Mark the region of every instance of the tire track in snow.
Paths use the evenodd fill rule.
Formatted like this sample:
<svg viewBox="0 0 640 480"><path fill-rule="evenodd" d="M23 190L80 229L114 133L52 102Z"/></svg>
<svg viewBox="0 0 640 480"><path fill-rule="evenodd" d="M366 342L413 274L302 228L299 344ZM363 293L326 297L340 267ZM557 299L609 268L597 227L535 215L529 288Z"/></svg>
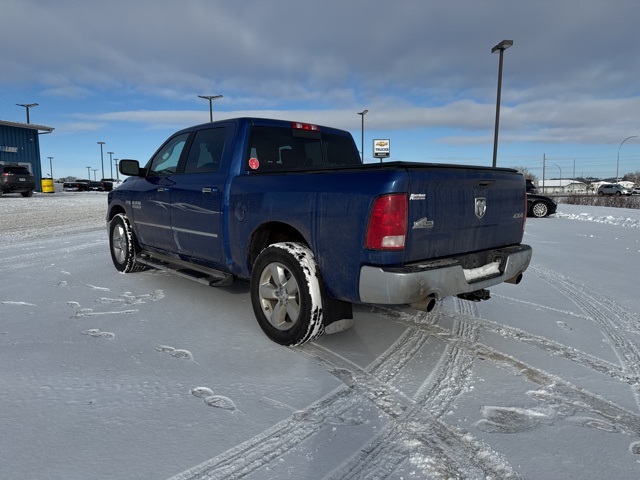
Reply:
<svg viewBox="0 0 640 480"><path fill-rule="evenodd" d="M408 328L389 349L380 356L368 367L364 370L340 356L320 353L323 349L314 343L294 348L303 353L315 353L317 357L323 357L325 368L331 369L345 384L303 410L299 411L258 435L199 465L174 476L171 480L217 479L235 479L244 477L266 466L272 461L286 454L308 438L319 432L352 409L362 404L364 394L372 398L390 415L398 416L412 400L387 385L400 371L399 362L405 364L419 351L429 334L420 334L416 338ZM371 376L370 370L380 373L385 381L376 380L376 384L381 386L381 393L355 388L355 383L359 380Z"/></svg>
<svg viewBox="0 0 640 480"><path fill-rule="evenodd" d="M393 420L367 446L330 474L329 478L358 480L388 478L407 461L415 468L419 468L431 478L493 478L514 479L520 477L500 455L470 436L440 419L450 409L456 399L469 387L473 355L459 348L453 343L447 342L437 365L415 394L412 405L407 406L406 411L401 417ZM477 341L478 327L470 323L456 321L453 325L453 333L471 342ZM476 314L475 309L470 303L455 299L455 308L470 315ZM409 315L423 325L424 314ZM409 328L413 335L422 335L426 332ZM437 322L440 314L434 314L430 323ZM400 318L408 315L395 312L392 316Z"/></svg>
<svg viewBox="0 0 640 480"><path fill-rule="evenodd" d="M634 381L622 370L620 366L574 348L545 337L527 332L518 328L505 325L480 317L467 317L464 321L476 323L485 330L499 335L503 337L519 341L530 345L545 351L555 356L564 358L596 372L604 374L624 382L629 383ZM454 315L443 312L441 316L446 317L454 318ZM585 319L591 320L591 317L584 316Z"/></svg>
<svg viewBox="0 0 640 480"><path fill-rule="evenodd" d="M408 315L396 310L373 307L373 311L409 327L393 346L364 370L334 353L313 344L297 348L309 355L346 384L315 404L248 441L199 466L177 475L174 479L209 478L239 478L257 471L327 426L327 419L340 417L364 397L371 401L390 418L389 425L366 446L330 474L331 478L347 478L358 479L387 477L408 460L436 478L446 478L450 476L518 478L518 474L494 452L471 436L443 422L439 418L460 393L470 372L471 357L479 358L526 379L538 387L527 393L533 398L556 409L573 424L623 433L635 437L640 436L640 416L596 395L581 389L560 378L487 346L477 342L477 329L482 328L537 347L554 355L558 355L591 369L629 383L634 381L634 375L616 365L549 339L478 317L474 303L455 300L456 312L440 311L435 315ZM412 399L388 385L420 349L429 337L437 338L447 343L443 357L449 360L436 367ZM549 283L554 281L563 292L587 313L584 318L602 322L588 299L594 296L585 289L572 289L551 273ZM483 411L492 421L491 426L505 433L515 426L499 423L514 415L513 408L487 407ZM633 330L631 315L617 308L615 314L621 317L627 329ZM452 331L434 324L438 318L453 320ZM599 302L614 311L615 305L600 296ZM592 417L578 417L581 412Z"/></svg>
<svg viewBox="0 0 640 480"><path fill-rule="evenodd" d="M44 265L48 265L42 262L58 262L62 259L68 257L76 257L80 251L104 247L105 239L101 236L97 236L88 240L84 243L78 245L60 246L62 242L58 242L50 249L44 248L41 242L36 243L37 247L35 249L28 243L16 254L13 253L8 255L0 254L0 271L7 272L24 269L31 266ZM0 249L1 253L9 248L4 249Z"/></svg>
<svg viewBox="0 0 640 480"><path fill-rule="evenodd" d="M520 360L481 343L455 337L453 333L437 325L427 325L416 323L415 328L443 331L439 337L455 343L480 359L490 362L514 375L522 377L536 386L537 390L526 392L533 398L552 407L557 411L562 412L561 417L569 419L572 423L587 427L600 428L605 425L608 430L626 434L637 439L640 435L640 415L571 383L557 376L530 365ZM592 418L576 417L579 412L596 417L599 421ZM407 316L400 319L404 322L411 322L411 317ZM511 410L507 407L503 409L507 415ZM530 415L523 422L532 420ZM524 428L530 425L520 424Z"/></svg>
<svg viewBox="0 0 640 480"><path fill-rule="evenodd" d="M534 271L544 280L565 295L600 326L607 337L609 343L620 360L622 371L633 392L637 403L640 408L640 346L625 336L622 332L640 333L637 323L637 318L608 299L586 286L572 280L556 272L539 267L534 267Z"/></svg>

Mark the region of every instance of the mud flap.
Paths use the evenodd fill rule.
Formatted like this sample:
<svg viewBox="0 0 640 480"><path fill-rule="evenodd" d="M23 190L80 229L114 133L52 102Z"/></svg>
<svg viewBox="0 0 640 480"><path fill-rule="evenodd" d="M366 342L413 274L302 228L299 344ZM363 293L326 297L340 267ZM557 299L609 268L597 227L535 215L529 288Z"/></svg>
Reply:
<svg viewBox="0 0 640 480"><path fill-rule="evenodd" d="M323 292L323 315L325 334L334 334L348 329L353 326L353 312L352 303L331 298Z"/></svg>

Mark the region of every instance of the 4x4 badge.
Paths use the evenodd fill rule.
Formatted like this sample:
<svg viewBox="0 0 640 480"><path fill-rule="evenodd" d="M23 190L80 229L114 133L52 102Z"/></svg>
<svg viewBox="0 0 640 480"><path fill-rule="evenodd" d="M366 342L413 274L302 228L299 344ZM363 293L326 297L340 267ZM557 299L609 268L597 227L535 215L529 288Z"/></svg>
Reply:
<svg viewBox="0 0 640 480"><path fill-rule="evenodd" d="M482 197L476 197L475 200L475 214L478 218L482 218L485 215L487 207L487 202L486 198Z"/></svg>

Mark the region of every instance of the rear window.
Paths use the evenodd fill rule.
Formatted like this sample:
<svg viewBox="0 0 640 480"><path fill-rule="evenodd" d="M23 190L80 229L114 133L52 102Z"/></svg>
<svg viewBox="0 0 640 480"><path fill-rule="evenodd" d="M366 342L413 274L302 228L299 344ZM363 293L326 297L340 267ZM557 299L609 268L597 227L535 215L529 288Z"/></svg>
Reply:
<svg viewBox="0 0 640 480"><path fill-rule="evenodd" d="M264 172L295 169L317 169L339 167L347 167L360 165L360 158L350 136L311 131L274 127L253 127L251 134L246 169L251 171Z"/></svg>

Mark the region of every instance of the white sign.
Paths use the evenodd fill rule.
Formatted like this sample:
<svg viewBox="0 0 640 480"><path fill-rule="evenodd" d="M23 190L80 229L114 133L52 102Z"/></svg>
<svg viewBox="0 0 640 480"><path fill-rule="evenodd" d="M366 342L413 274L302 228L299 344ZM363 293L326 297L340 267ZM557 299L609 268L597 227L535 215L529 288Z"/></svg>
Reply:
<svg viewBox="0 0 640 480"><path fill-rule="evenodd" d="M373 142L373 153L375 158L386 158L390 156L390 139L375 139Z"/></svg>

